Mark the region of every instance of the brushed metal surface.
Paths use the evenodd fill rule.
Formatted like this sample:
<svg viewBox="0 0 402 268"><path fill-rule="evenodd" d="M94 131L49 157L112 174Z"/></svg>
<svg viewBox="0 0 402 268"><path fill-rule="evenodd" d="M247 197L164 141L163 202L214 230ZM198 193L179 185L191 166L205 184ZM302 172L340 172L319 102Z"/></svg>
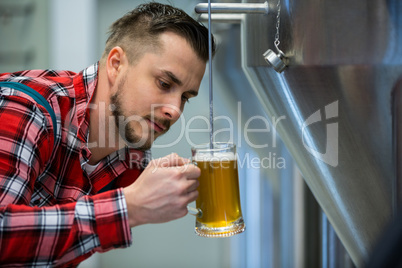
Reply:
<svg viewBox="0 0 402 268"><path fill-rule="evenodd" d="M242 28L242 42L244 71L269 116L274 117L287 116L277 127L277 131L294 158L312 192L356 265L360 266L367 257L380 232L392 215L393 203L393 186L395 182L395 164L393 160L391 92L402 76L402 18L402 5L398 0L382 1L370 1L358 0L345 2L336 0L321 1L317 0L282 1L280 39L280 48L289 59L289 65L283 73L279 74L266 64L262 56L267 49L274 49L276 15L274 11L266 16L246 15ZM319 114L321 119L303 129L310 116ZM313 155L312 151L332 154L329 165L319 154ZM331 147L327 148L328 136L333 133Z"/></svg>

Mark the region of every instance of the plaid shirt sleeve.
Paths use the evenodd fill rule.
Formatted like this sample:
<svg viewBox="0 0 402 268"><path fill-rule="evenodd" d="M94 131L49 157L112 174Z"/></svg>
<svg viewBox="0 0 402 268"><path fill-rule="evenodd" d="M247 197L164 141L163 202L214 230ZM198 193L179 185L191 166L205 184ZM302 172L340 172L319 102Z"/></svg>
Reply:
<svg viewBox="0 0 402 268"><path fill-rule="evenodd" d="M46 207L39 207L31 206L30 201L35 185L36 178L44 169L53 149L53 142L50 117L43 108L36 105L27 98L16 95L0 95L0 121L2 125L0 129L0 264L23 267L38 266L74 266L95 252L103 252L116 247L128 247L131 243L131 232L128 224L126 203L122 190L119 189L92 196L83 196L75 202Z"/></svg>

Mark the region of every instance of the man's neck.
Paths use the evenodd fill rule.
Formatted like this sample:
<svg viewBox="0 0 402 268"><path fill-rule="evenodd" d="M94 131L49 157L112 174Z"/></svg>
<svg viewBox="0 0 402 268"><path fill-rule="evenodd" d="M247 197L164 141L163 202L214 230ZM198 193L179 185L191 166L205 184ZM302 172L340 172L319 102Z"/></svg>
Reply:
<svg viewBox="0 0 402 268"><path fill-rule="evenodd" d="M109 106L110 105L109 88L105 68L100 65L98 75L98 82L93 95L90 106L89 132L88 145L92 155L89 160L89 164L95 164L113 152L121 149L118 132L114 124L114 118Z"/></svg>

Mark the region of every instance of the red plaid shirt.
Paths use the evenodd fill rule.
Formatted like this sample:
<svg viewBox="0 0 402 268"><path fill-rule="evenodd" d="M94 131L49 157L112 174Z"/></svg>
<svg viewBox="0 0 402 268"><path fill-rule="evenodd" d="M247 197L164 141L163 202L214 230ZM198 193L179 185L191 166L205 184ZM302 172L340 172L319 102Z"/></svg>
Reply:
<svg viewBox="0 0 402 268"><path fill-rule="evenodd" d="M128 223L126 203L121 187L131 184L140 174L141 163L145 158L145 153L126 148L114 153L103 159L94 171L88 175L84 168L90 156L90 152L87 146L90 101L96 87L98 66L97 63L78 74L67 71L37 70L0 74L0 81L11 81L23 83L33 88L48 100L57 117L58 135L54 144L53 128L50 114L29 96L7 87L0 87L0 265L25 267L74 266L96 252L102 252L119 247L128 247L131 243L131 231ZM98 193L102 188L115 182L114 190ZM136 168L129 168L134 163Z"/></svg>

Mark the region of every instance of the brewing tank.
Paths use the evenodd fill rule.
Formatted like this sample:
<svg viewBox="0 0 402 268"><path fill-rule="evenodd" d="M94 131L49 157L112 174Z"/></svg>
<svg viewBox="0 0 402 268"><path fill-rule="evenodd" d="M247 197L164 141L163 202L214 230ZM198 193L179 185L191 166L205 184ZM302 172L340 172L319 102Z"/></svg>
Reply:
<svg viewBox="0 0 402 268"><path fill-rule="evenodd" d="M235 16L241 23L241 41L243 70L253 90L298 166L306 182L356 265L361 266L369 254L379 235L392 216L398 197L396 174L395 151L393 132L393 95L402 77L402 18L402 4L396 0L384 1L376 0L370 1L362 0L348 1L330 0L326 1L312 0L267 1L269 14L251 13ZM266 61L266 53L269 48L286 67L282 71L275 68ZM257 0L251 3L262 4L266 2ZM252 1L242 1L247 4Z"/></svg>

